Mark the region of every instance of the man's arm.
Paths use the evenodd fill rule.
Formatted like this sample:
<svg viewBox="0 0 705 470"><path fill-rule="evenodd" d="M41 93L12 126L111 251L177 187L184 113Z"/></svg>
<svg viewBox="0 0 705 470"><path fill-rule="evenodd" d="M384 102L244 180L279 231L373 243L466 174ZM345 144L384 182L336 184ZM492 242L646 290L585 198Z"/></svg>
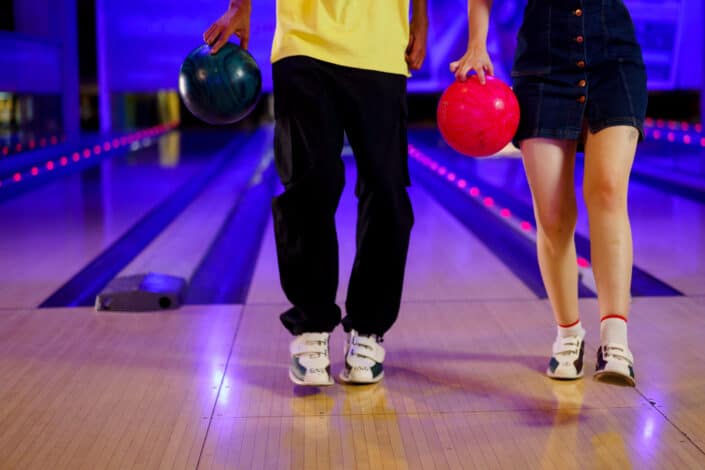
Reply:
<svg viewBox="0 0 705 470"><path fill-rule="evenodd" d="M428 26L427 0L412 0L412 19L410 25L410 35L405 58L408 65L411 70L418 70L422 67L426 53L426 49Z"/></svg>
<svg viewBox="0 0 705 470"><path fill-rule="evenodd" d="M230 0L228 10L214 23L209 28L203 35L204 41L211 46L211 53L215 54L222 46L226 44L232 35L236 35L240 40L240 44L243 49L248 49L250 29L251 0Z"/></svg>

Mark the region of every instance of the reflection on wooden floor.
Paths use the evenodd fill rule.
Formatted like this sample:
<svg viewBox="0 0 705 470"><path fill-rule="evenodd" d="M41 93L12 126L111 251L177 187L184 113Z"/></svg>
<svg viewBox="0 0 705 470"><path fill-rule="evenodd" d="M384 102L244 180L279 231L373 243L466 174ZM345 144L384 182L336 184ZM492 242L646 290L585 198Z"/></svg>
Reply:
<svg viewBox="0 0 705 470"><path fill-rule="evenodd" d="M288 337L275 315L284 305L257 304L240 307L188 307L176 313L154 315L98 314L88 309L66 309L23 312L0 310L0 469L205 468L237 469L438 468L635 468L705 468L705 348L701 342L705 324L705 305L700 298L637 299L631 329L633 351L637 360L637 389L594 382L589 376L578 382L555 382L542 375L554 330L546 301L406 302L397 325L387 337L387 376L380 385L356 387L338 385L320 390L294 387L286 376ZM597 331L594 300L581 304L587 329L587 369L593 369ZM331 344L335 371L341 368L343 335L337 332Z"/></svg>

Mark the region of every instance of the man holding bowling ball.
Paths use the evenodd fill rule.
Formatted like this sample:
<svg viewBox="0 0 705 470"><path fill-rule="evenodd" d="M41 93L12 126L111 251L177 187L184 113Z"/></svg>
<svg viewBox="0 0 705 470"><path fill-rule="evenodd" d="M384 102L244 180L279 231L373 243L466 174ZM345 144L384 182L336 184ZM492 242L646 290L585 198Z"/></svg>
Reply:
<svg viewBox="0 0 705 470"><path fill-rule="evenodd" d="M409 184L406 124L406 82L409 71L419 69L424 61L428 23L425 0L278 0L276 28L271 55L275 112L275 162L285 191L273 200L273 216L281 285L292 307L281 315L282 324L295 336L290 346L291 360L289 375L294 384L313 386L332 385L328 336L341 321L341 310L335 303L338 280L338 250L335 215L344 184L345 170L341 155L345 133L353 150L357 167L356 194L358 198L357 250L349 285L342 325L348 334L345 350L345 366L339 377L346 383L375 383L383 378L384 350L380 342L398 316L413 213L406 188ZM250 26L251 0L231 0L228 10L203 35L216 53L234 34L247 49ZM412 6L412 21L408 23L410 2Z"/></svg>

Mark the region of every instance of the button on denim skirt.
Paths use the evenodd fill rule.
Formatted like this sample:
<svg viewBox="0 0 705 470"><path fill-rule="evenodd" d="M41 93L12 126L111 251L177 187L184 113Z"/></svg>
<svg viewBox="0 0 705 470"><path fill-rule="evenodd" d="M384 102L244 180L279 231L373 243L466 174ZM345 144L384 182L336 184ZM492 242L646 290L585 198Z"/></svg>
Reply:
<svg viewBox="0 0 705 470"><path fill-rule="evenodd" d="M512 74L513 87L521 108L520 124L514 139L515 146L526 138L538 137L560 139L579 140L586 127L593 133L610 126L625 125L638 129L642 139L647 100L646 73L640 47L635 38L634 27L629 13L622 0L529 0L524 13L524 20L519 32Z"/></svg>

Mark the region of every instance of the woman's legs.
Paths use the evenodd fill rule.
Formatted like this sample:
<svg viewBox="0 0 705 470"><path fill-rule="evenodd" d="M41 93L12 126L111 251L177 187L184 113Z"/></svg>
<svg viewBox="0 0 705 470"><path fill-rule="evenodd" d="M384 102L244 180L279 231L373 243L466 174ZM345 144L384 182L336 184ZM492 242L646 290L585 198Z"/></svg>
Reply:
<svg viewBox="0 0 705 470"><path fill-rule="evenodd" d="M627 197L629 176L634 158L638 139L638 130L629 126L614 126L587 135L583 190L589 218L592 262L598 293L598 300L601 318L600 331L600 347L597 354L596 377L616 376L634 385L633 358L628 346L627 335L627 320L629 313L633 254L631 230L627 207Z"/></svg>
<svg viewBox="0 0 705 470"><path fill-rule="evenodd" d="M584 331L579 319L578 306L578 275L574 237L577 214L574 180L576 141L532 138L522 142L522 152L524 164L531 189L537 224L537 247L540 269L558 327L547 370L547 376L562 379L576 379L583 376Z"/></svg>
<svg viewBox="0 0 705 470"><path fill-rule="evenodd" d="M619 375L634 384L633 358L628 348L626 323L629 313L631 278L633 254L631 232L627 209L627 194L629 178L638 139L638 130L628 126L614 126L595 133L587 133L585 151L585 170L583 190L590 223L591 255L598 293L598 300L601 318L601 346L598 352L596 376ZM522 144L522 155L533 198L537 224L537 249L542 276L557 322L561 327L578 322L577 271L575 247L573 238L577 213L574 189L575 141L527 139ZM560 327L559 334L554 346L548 374L554 377L575 378L582 374L582 353L575 350L583 347L582 340L576 341L573 335L563 335Z"/></svg>
<svg viewBox="0 0 705 470"><path fill-rule="evenodd" d="M626 126L616 126L607 128L595 134L588 133L585 149L585 169L583 189L585 201L589 215L592 265L598 292L598 300L601 317L612 315L619 315L627 318L629 311L633 254L631 230L627 209L627 198L628 182L638 139L638 132L635 128Z"/></svg>
<svg viewBox="0 0 705 470"><path fill-rule="evenodd" d="M537 226L537 247L539 264L542 276L556 320L559 325L570 325L579 320L577 291L578 281L574 235L577 213L574 185L574 176L576 145L575 141L534 138L522 141L521 148L524 165L532 194Z"/></svg>

